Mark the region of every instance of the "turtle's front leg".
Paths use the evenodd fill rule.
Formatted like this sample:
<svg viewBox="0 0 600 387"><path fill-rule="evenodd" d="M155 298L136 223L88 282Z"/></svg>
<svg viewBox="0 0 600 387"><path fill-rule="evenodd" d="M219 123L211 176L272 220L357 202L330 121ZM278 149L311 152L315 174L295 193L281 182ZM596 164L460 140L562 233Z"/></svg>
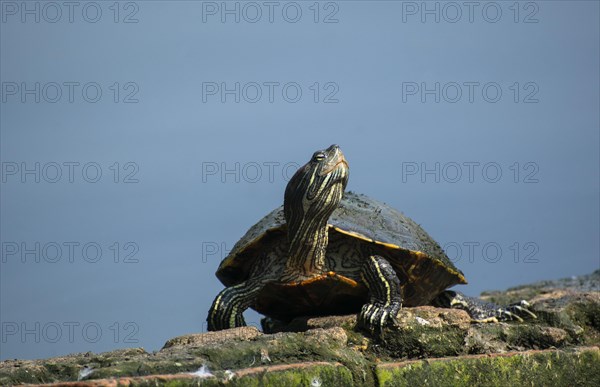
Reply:
<svg viewBox="0 0 600 387"><path fill-rule="evenodd" d="M446 290L433 300L433 305L442 307L462 309L466 311L476 322L494 322L511 320L515 320L522 322L524 318L538 318L535 314L529 310L530 305L527 301L523 300L517 303L511 304L507 306L500 306L493 303L484 301L480 299L466 296L459 292Z"/></svg>
<svg viewBox="0 0 600 387"><path fill-rule="evenodd" d="M253 302L257 294L262 288L264 284L247 281L236 285L226 288L217 295L209 311L207 320L209 331L214 331L244 326L246 326L243 313Z"/></svg>
<svg viewBox="0 0 600 387"><path fill-rule="evenodd" d="M401 285L396 273L388 261L380 256L375 255L369 257L362 268L361 277L369 289L370 293L370 301L363 306L358 318L357 324L373 333L381 330L385 325L395 322L397 314L400 310L402 301L401 292Z"/></svg>

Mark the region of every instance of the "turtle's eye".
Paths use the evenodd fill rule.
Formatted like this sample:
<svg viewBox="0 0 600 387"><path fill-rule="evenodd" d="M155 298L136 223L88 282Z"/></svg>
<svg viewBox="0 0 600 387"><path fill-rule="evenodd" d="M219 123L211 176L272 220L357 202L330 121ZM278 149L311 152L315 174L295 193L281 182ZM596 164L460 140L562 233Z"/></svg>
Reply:
<svg viewBox="0 0 600 387"><path fill-rule="evenodd" d="M325 159L326 157L326 155L322 152L316 152L313 156L313 161L321 161Z"/></svg>

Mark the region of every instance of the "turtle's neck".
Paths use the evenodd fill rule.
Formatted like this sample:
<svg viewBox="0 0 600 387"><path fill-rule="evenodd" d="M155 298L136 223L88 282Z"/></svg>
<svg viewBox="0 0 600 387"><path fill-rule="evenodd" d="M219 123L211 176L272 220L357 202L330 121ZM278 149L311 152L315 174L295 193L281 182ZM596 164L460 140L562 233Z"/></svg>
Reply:
<svg viewBox="0 0 600 387"><path fill-rule="evenodd" d="M301 220L296 224L288 224L288 234L289 244L288 259L286 265L286 274L290 277L295 277L300 280L312 277L323 273L325 269L325 259L328 240L327 216L323 219L309 221Z"/></svg>
<svg viewBox="0 0 600 387"><path fill-rule="evenodd" d="M326 252L328 244L328 220L341 201L346 182L338 176L344 176L345 170L338 169L333 177L329 175L321 176L313 174L300 175L296 174L288 184L284 200L284 213L288 229L288 257L282 278L282 282L291 282L307 279L324 273L326 269Z"/></svg>

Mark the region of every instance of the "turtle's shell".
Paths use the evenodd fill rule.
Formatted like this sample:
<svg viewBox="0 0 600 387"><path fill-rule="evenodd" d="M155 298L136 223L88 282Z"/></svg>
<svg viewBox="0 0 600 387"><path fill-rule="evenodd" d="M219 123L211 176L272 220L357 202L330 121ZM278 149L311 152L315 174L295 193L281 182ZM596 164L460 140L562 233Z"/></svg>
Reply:
<svg viewBox="0 0 600 387"><path fill-rule="evenodd" d="M463 273L455 267L438 244L414 221L391 207L367 196L346 191L341 202L328 221L330 241L334 232L337 238L348 238L348 242L359 240L380 250L380 255L384 256L393 266L403 285L403 304L407 306L422 305L427 303L443 290L456 284L466 283ZM228 287L247 280L263 246L287 243L287 229L282 206L270 213L249 229L245 235L236 243L230 253L221 263L215 275ZM269 310L262 308L254 308L268 315ZM296 297L292 294L284 297Z"/></svg>

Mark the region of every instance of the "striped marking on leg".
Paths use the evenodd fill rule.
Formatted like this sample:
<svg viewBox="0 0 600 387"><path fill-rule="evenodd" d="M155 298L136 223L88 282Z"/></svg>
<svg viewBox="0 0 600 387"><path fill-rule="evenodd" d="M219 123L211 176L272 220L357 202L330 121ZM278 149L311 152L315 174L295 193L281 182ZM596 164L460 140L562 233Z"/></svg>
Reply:
<svg viewBox="0 0 600 387"><path fill-rule="evenodd" d="M225 289L216 297L210 309L208 318L209 324L209 328L218 330L236 327L246 325L242 313L250 305L256 294L263 286L257 283L250 284L245 282Z"/></svg>
<svg viewBox="0 0 600 387"><path fill-rule="evenodd" d="M383 327L390 318L395 319L395 315L401 304L401 291L400 282L395 272L390 264L383 258L379 256L369 256L361 272L361 278L370 290L370 301L363 306L360 315L360 319L364 325L372 331L378 327Z"/></svg>

